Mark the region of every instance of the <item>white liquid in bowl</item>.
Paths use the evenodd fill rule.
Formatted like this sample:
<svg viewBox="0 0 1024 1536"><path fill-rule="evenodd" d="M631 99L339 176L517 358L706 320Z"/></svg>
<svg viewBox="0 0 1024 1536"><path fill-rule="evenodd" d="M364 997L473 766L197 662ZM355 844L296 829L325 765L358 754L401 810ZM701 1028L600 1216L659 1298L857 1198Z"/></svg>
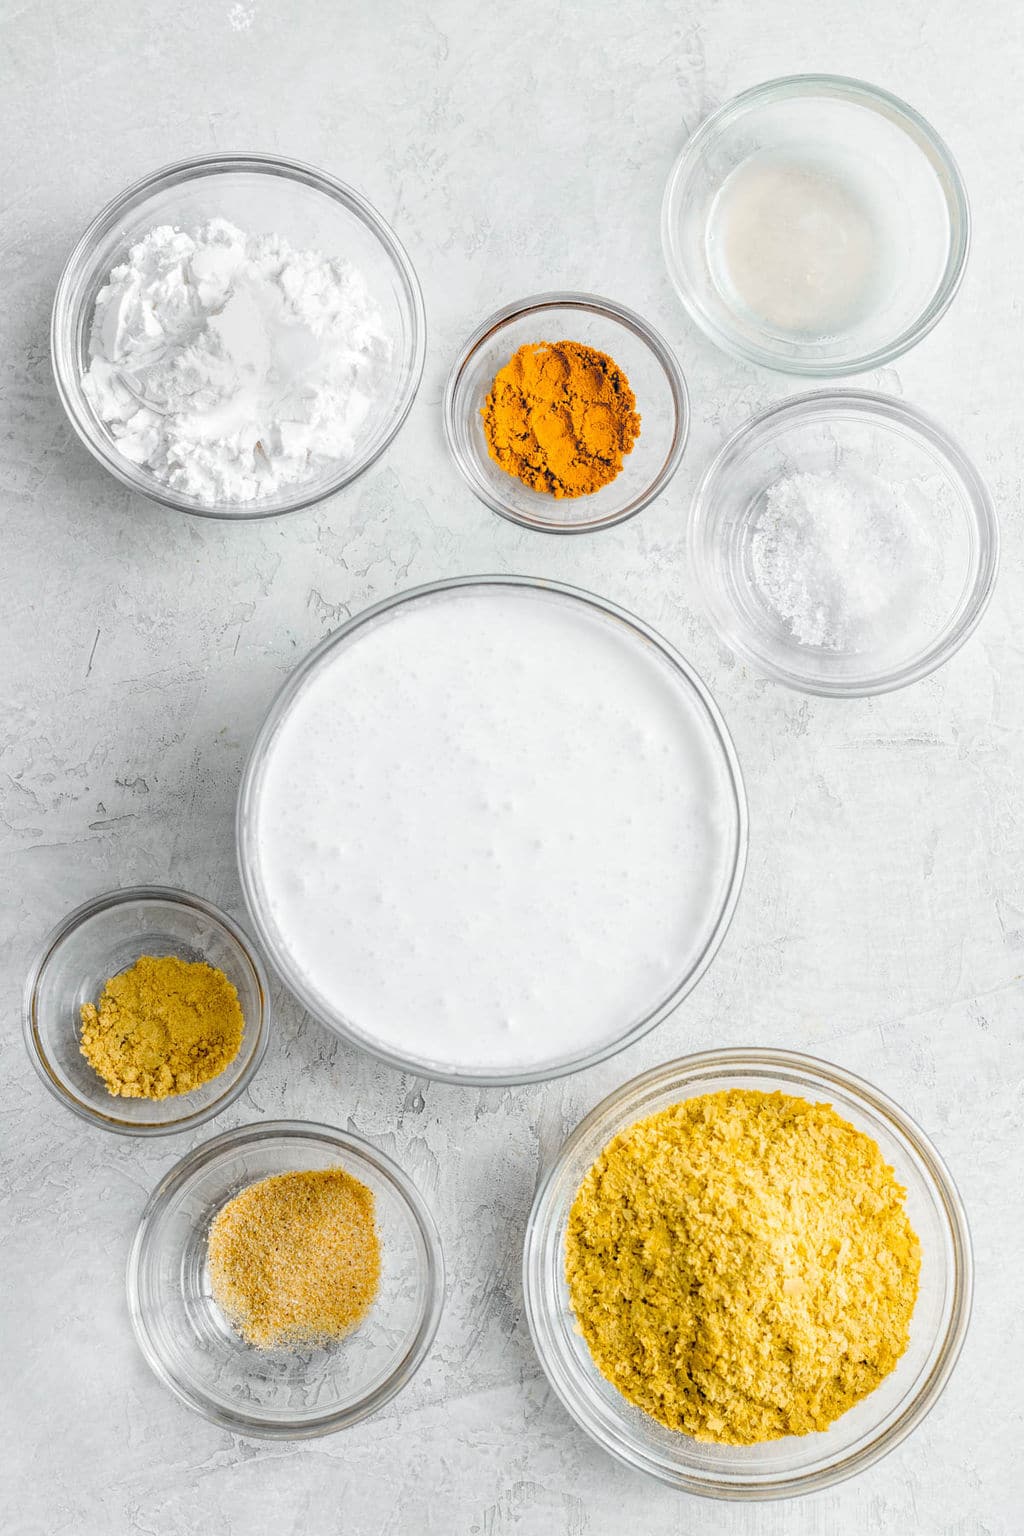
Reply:
<svg viewBox="0 0 1024 1536"><path fill-rule="evenodd" d="M737 806L727 760L705 704L683 674L635 629L586 602L542 589L499 585L444 589L392 607L350 633L308 674L272 738L254 789L255 888L284 972L322 1013L388 1053L442 1072L509 1076L565 1062L620 1038L670 998L704 954L728 900L737 852Z"/></svg>

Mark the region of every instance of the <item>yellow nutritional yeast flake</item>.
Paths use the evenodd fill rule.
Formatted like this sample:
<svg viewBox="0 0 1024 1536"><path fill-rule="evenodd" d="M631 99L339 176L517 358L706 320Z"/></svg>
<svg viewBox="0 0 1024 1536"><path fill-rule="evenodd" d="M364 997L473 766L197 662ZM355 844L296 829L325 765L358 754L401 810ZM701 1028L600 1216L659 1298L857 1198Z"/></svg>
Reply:
<svg viewBox="0 0 1024 1536"><path fill-rule="evenodd" d="M904 1192L874 1141L838 1116L832 1107L777 1093L733 1090L687 1099L631 1126L612 1140L588 1172L575 1197L567 1227L566 1276L576 1320L599 1370L628 1400L668 1427L704 1441L741 1445L822 1430L878 1386L906 1350L919 1281L920 1245L904 1210Z"/></svg>
<svg viewBox="0 0 1024 1536"><path fill-rule="evenodd" d="M82 1005L80 1050L114 1096L157 1100L190 1092L220 1074L235 1059L243 1040L244 1020L236 988L222 971L203 962L188 962L172 955L160 957L143 956L130 968L107 981L98 1004Z"/></svg>
<svg viewBox="0 0 1024 1536"><path fill-rule="evenodd" d="M291 1346L344 1336L363 1318L377 1294L380 1276L380 1245L375 1223L373 1192L341 1167L271 1176L249 1186L225 1205L211 1225L208 1248L210 1282L214 1299L249 1344L262 1349Z"/></svg>

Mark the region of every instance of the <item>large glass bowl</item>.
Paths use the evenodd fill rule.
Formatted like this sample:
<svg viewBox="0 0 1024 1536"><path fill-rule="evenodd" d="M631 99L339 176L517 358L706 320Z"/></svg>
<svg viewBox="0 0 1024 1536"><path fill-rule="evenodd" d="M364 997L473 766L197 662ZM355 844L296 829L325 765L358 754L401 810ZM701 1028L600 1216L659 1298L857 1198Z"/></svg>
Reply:
<svg viewBox="0 0 1024 1536"><path fill-rule="evenodd" d="M236 827L239 870L248 907L266 954L286 985L313 1016L342 1036L402 1070L439 1080L481 1086L542 1080L580 1069L626 1048L667 1016L697 983L711 963L729 927L738 900L746 860L747 810L740 766L724 720L708 690L689 664L655 631L633 615L603 599L571 587L514 576L482 576L437 582L399 594L364 610L323 641L301 662L278 694L252 746L239 793ZM517 599L581 605L610 633L614 643L640 647L678 692L680 713L701 749L701 771L714 776L707 782L721 802L723 823L713 859L708 860L702 911L685 954L680 954L676 973L655 995L649 990L622 1018L620 1031L565 1059L525 1060L506 1071L445 1061L430 1053L427 1041L422 1055L400 1054L318 990L315 977L296 958L273 917L271 896L261 870L258 820L267 765L292 706L342 647L354 645L376 625L388 623L403 604L457 602L461 595L496 589L516 594ZM514 663L514 631L510 629L507 665ZM388 710L388 699L380 699L381 711Z"/></svg>
<svg viewBox="0 0 1024 1536"><path fill-rule="evenodd" d="M496 513L523 526L548 533L586 533L609 527L634 516L665 490L676 471L686 444L689 426L689 407L685 380L673 352L656 330L636 313L614 302L584 293L548 293L508 305L479 325L454 363L444 392L443 413L445 436L456 465L474 494ZM497 373L523 344L573 340L610 355L627 376L641 420L640 433L617 478L590 495L558 499L529 487L490 458L481 413Z"/></svg>
<svg viewBox="0 0 1024 1536"><path fill-rule="evenodd" d="M623 1085L598 1105L571 1134L541 1182L528 1223L523 1262L525 1308L536 1351L554 1391L577 1423L605 1449L627 1464L688 1492L736 1500L779 1498L824 1488L868 1467L902 1441L923 1419L947 1384L964 1340L971 1308L973 1263L966 1217L954 1183L931 1142L907 1114L871 1085L832 1064L786 1051L735 1049L696 1054L659 1066ZM637 1121L692 1096L739 1088L784 1093L831 1104L838 1114L875 1140L907 1191L906 1210L922 1246L920 1286L907 1353L876 1390L823 1432L742 1447L703 1443L665 1427L628 1402L596 1369L583 1336L577 1332L564 1275L566 1231L570 1209L582 1179L611 1138Z"/></svg>
<svg viewBox="0 0 1024 1536"><path fill-rule="evenodd" d="M886 692L916 682L949 660L971 635L982 618L994 588L998 568L999 529L991 498L981 476L958 444L935 421L902 400L863 391L835 390L788 398L747 423L724 446L706 472L694 500L689 527L689 552L698 590L721 637L744 661L775 680L806 692L846 698ZM892 598L864 640L848 650L801 643L764 596L754 574L754 531L772 484L799 474L837 475L855 487L870 480L909 486L928 514L928 565L912 581L913 600ZM893 565L892 582L899 584L911 575L908 562L925 557L920 549L908 548Z"/></svg>
<svg viewBox="0 0 1024 1536"><path fill-rule="evenodd" d="M756 364L791 373L827 378L881 367L903 354L931 330L948 308L961 283L970 244L970 209L960 173L945 143L913 108L889 93L860 81L829 75L804 75L772 80L741 93L707 118L686 143L670 175L662 208L662 241L670 277L689 316L718 347ZM766 191L772 176L812 177L807 208L792 210L790 251L806 227L837 243L823 270L849 260L857 223L846 229L838 212L830 236L822 235L828 201L845 197L850 220L859 220L869 254L861 282L831 321L803 327L795 319L756 310L742 300L729 276L738 238L740 258L764 273L766 232L760 196L777 217L784 191ZM744 209L737 197L738 175L755 189ZM798 284L804 284L821 254L810 250ZM801 303L801 286L781 291L781 304ZM729 219L729 209L750 220L750 228Z"/></svg>
<svg viewBox="0 0 1024 1536"><path fill-rule="evenodd" d="M300 163L270 156L239 153L205 156L164 167L124 191L96 216L73 250L58 283L51 324L52 361L59 395L76 433L95 458L123 484L165 506L202 516L243 519L264 517L308 507L334 494L362 474L383 452L406 419L420 381L425 353L425 321L421 291L409 258L389 226L360 194L324 173ZM157 224L191 227L217 217L227 219L248 233L284 235L295 249L317 249L326 255L347 259L363 273L392 341L391 360L351 458L313 479L251 502L207 502L172 489L149 471L126 460L83 391L95 300L113 267L125 258L129 248Z"/></svg>
<svg viewBox="0 0 1024 1536"><path fill-rule="evenodd" d="M127 1291L131 1320L142 1352L157 1377L187 1406L236 1434L289 1441L327 1434L354 1424L386 1403L410 1380L425 1358L438 1327L444 1296L443 1259L434 1220L412 1181L388 1156L358 1136L328 1126L294 1121L272 1121L235 1129L193 1150L160 1181L144 1210L128 1260ZM246 1343L221 1312L211 1294L207 1260L208 1230L221 1208L250 1184L283 1172L319 1170L340 1166L372 1190L381 1249L381 1287L368 1313L350 1334L327 1345L259 1351Z"/></svg>
<svg viewBox="0 0 1024 1536"><path fill-rule="evenodd" d="M68 915L45 939L25 985L24 1035L31 1062L48 1090L72 1112L100 1128L129 1135L154 1136L192 1129L215 1116L242 1095L263 1059L269 1037L271 1012L268 982L258 953L232 919L208 902L183 891L160 887L131 887L90 900ZM143 955L174 955L188 962L201 961L221 970L236 988L244 1020L243 1039L237 1055L218 1076L187 1093L156 1100L114 1096L81 1052L81 1006L98 1000L108 979L131 967Z"/></svg>

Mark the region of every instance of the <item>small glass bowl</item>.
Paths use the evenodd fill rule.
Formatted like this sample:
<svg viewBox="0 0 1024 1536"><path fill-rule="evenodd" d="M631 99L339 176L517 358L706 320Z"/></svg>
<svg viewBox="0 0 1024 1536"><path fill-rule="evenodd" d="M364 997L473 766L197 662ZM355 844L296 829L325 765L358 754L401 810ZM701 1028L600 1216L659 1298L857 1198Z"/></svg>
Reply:
<svg viewBox="0 0 1024 1536"><path fill-rule="evenodd" d="M802 75L773 80L741 93L710 116L689 139L670 174L662 208L662 241L670 277L688 314L713 342L731 354L779 371L826 378L877 368L899 357L931 330L952 302L963 276L970 243L970 211L961 175L946 145L917 111L887 92L860 81L828 75ZM798 284L784 285L745 301L732 277L746 260L753 264L741 280L749 286L763 279L766 241L784 233L764 224L764 205L777 209L803 182L808 207L793 206L792 223L816 229L818 239L837 238L834 252L810 251ZM832 289L832 314L800 315L812 282L834 281L846 260L849 292Z"/></svg>
<svg viewBox="0 0 1024 1536"><path fill-rule="evenodd" d="M299 510L324 500L355 480L382 454L406 418L418 388L425 356L425 317L420 287L408 256L389 226L360 194L326 174L301 163L264 155L236 153L200 157L161 168L124 191L100 212L79 240L59 279L51 321L52 360L58 392L75 432L94 457L124 485L167 507L201 516L231 519L253 519ZM363 427L354 457L325 474L252 502L209 502L181 493L124 457L84 393L83 378L89 367L89 342L96 298L112 270L148 231L161 224L192 227L214 218L226 218L248 233L284 235L296 249L314 249L349 260L362 272L394 344L388 373Z"/></svg>
<svg viewBox="0 0 1024 1536"><path fill-rule="evenodd" d="M190 1130L215 1116L242 1095L263 1059L269 1035L271 1013L268 982L260 958L237 925L214 906L181 890L147 886L120 890L95 898L73 911L47 937L25 985L24 1032L29 1056L42 1081L57 1099L82 1118L108 1130L130 1135L153 1136ZM189 1093L156 1100L114 1097L80 1051L81 1006L98 1000L108 979L131 967L143 955L175 955L187 961L203 961L223 971L236 988L245 1023L240 1052L219 1075Z"/></svg>
<svg viewBox="0 0 1024 1536"><path fill-rule="evenodd" d="M709 613L726 644L753 667L787 686L828 697L856 697L890 691L917 681L948 661L977 627L992 594L998 569L999 529L991 498L978 472L956 442L932 419L904 402L879 394L853 390L822 392L790 398L753 419L726 443L706 473L696 495L689 525L690 562ZM864 475L919 487L931 513L934 543L930 556L935 566L916 606L901 606L880 623L877 639L867 648L841 651L799 642L756 585L751 554L754 527L771 484L794 473L848 472L854 485Z"/></svg>
<svg viewBox="0 0 1024 1536"><path fill-rule="evenodd" d="M639 315L610 301L583 293L550 293L529 298L499 310L473 333L449 374L443 402L444 431L454 461L476 497L499 515L529 528L552 533L584 533L608 527L634 516L663 491L675 473L684 450L689 428L689 406L685 380L672 352L660 335ZM559 499L533 490L502 469L489 455L481 413L496 375L522 345L535 342L573 340L609 354L627 376L641 419L641 431L617 478L589 496Z"/></svg>
<svg viewBox="0 0 1024 1536"><path fill-rule="evenodd" d="M127 1263L127 1296L132 1323L143 1354L157 1377L186 1405L231 1432L261 1438L296 1440L332 1433L356 1423L385 1404L411 1379L428 1353L440 1319L444 1293L444 1262L434 1220L413 1183L390 1158L356 1135L323 1125L293 1121L276 1121L236 1128L193 1150L162 1179L145 1206ZM244 1342L212 1298L207 1264L209 1226L224 1205L253 1182L285 1172L341 1167L373 1191L382 1262L380 1290L368 1314L348 1336L327 1345L259 1351Z"/></svg>
<svg viewBox="0 0 1024 1536"><path fill-rule="evenodd" d="M540 1362L556 1394L577 1423L607 1451L629 1465L688 1492L725 1499L750 1500L787 1497L827 1487L871 1465L901 1442L922 1420L945 1388L962 1346L971 1311L973 1261L965 1213L951 1177L928 1138L906 1113L866 1082L829 1063L786 1051L742 1049L707 1052L674 1060L631 1080L598 1104L570 1136L538 1189L527 1227L522 1268L527 1319ZM582 1179L611 1138L634 1123L688 1097L736 1088L781 1092L831 1104L837 1113L874 1139L907 1192L906 1210L922 1245L922 1267L909 1347L894 1371L874 1391L823 1432L742 1447L704 1443L666 1428L627 1401L598 1371L574 1319L564 1275L565 1243L569 1212Z"/></svg>

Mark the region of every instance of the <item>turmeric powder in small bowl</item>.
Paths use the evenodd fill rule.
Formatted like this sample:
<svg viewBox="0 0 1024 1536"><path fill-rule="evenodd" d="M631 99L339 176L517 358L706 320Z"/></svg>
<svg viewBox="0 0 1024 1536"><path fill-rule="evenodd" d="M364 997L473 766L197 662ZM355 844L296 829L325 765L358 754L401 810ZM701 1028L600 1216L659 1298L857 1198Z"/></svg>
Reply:
<svg viewBox="0 0 1024 1536"><path fill-rule="evenodd" d="M574 341L522 345L497 374L482 413L490 456L507 472L532 489L559 498L592 495L617 477L641 430L635 397L623 372L608 354Z"/></svg>
<svg viewBox="0 0 1024 1536"><path fill-rule="evenodd" d="M450 373L443 404L444 431L456 465L477 497L501 516L535 530L562 533L594 532L633 517L665 489L679 464L688 435L689 409L685 382L673 351L645 320L624 306L587 294L547 294L511 305L491 317L472 335Z"/></svg>

